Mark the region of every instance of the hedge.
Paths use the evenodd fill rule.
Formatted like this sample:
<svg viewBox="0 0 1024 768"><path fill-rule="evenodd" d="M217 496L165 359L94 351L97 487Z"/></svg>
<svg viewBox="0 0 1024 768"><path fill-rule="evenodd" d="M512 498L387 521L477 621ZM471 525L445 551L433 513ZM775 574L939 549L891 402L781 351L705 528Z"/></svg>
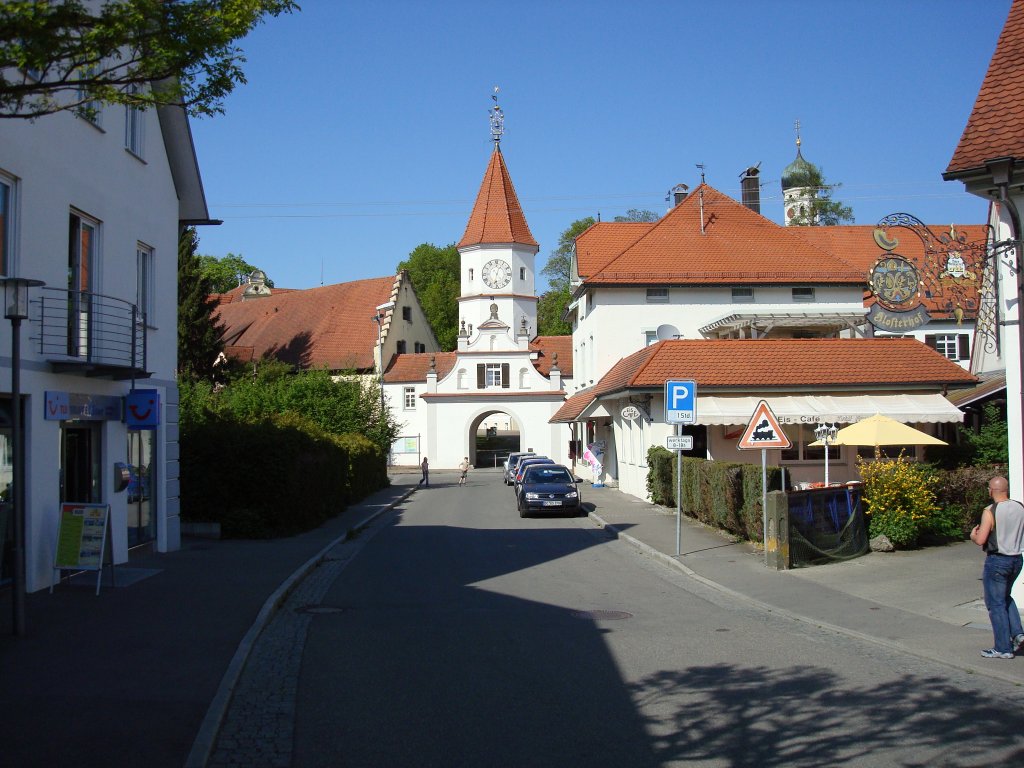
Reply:
<svg viewBox="0 0 1024 768"><path fill-rule="evenodd" d="M682 458L682 512L706 524L755 541L763 539L762 499L762 471L760 465L687 458ZM652 446L647 454L648 466L647 489L654 503L674 508L676 504L676 455L661 446ZM779 467L767 467L769 489L781 487L781 471Z"/></svg>
<svg viewBox="0 0 1024 768"><path fill-rule="evenodd" d="M220 522L223 537L266 538L288 535L311 529L343 511L346 505L387 484L385 463L378 449L362 435L331 436L307 418L289 412L249 422L210 413L199 423L183 423L181 429L180 474L182 518L188 520Z"/></svg>

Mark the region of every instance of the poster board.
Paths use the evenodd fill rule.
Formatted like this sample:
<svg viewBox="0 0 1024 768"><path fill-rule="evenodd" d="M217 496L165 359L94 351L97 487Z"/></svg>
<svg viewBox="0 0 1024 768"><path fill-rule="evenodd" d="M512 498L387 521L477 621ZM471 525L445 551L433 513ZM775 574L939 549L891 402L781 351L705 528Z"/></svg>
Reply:
<svg viewBox="0 0 1024 768"><path fill-rule="evenodd" d="M99 591L110 518L110 508L108 504L62 503L60 510L54 560L54 570L97 570L97 595Z"/></svg>

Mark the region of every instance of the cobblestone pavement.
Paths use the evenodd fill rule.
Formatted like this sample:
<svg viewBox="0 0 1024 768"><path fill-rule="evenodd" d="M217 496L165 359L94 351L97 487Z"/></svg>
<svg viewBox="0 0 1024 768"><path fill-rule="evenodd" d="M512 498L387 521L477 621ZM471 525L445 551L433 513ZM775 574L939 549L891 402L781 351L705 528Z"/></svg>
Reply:
<svg viewBox="0 0 1024 768"><path fill-rule="evenodd" d="M381 527L383 515L353 538L340 543L327 552L316 568L305 577L288 596L256 641L235 690L209 758L205 764L210 767L245 766L253 768L287 768L291 763L298 682L309 623L318 610L331 610L320 603L330 586L366 543Z"/></svg>

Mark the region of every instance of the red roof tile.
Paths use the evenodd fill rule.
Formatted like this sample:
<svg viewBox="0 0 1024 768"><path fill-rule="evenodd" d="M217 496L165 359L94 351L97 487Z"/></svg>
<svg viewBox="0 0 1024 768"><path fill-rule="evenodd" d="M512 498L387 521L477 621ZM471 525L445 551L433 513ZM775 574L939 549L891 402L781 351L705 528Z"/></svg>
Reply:
<svg viewBox="0 0 1024 768"><path fill-rule="evenodd" d="M662 387L670 379L695 380L700 387L754 389L759 388L835 387L841 389L869 386L885 388L919 385L938 387L945 385L964 386L975 383L977 379L961 367L914 339L803 339L719 340L664 340L620 360L592 390L597 396L632 388Z"/></svg>
<svg viewBox="0 0 1024 768"><path fill-rule="evenodd" d="M538 245L531 234L500 150L496 148L492 154L464 234L457 247L481 244L507 244L516 243L534 246Z"/></svg>
<svg viewBox="0 0 1024 768"><path fill-rule="evenodd" d="M831 253L849 263L862 274L865 284L870 270L885 253L873 240L874 225L839 225L814 227L792 227L793 231L815 246ZM948 319L953 317L952 307L947 306L949 295L939 280L934 280L925 286L932 296L922 296L922 301L934 318ZM897 227L888 230L888 235L900 241L894 251L920 264L924 261L925 249L921 239L906 230ZM989 231L987 225L954 225L957 232L965 236L968 243L986 241ZM968 287L964 295L965 309L964 317L973 318L976 314L979 298L976 284ZM929 225L930 229L937 235L948 231L949 227L944 225ZM870 305L874 303L873 297L865 302Z"/></svg>
<svg viewBox="0 0 1024 768"><path fill-rule="evenodd" d="M424 382L429 371L431 358L434 358L438 380L442 379L450 373L454 366L457 358L457 352L437 352L435 353L407 353L394 356L387 367L384 376L384 383Z"/></svg>
<svg viewBox="0 0 1024 768"><path fill-rule="evenodd" d="M1024 159L1024 1L1014 0L972 111L946 172L948 176L971 170L984 168L986 161L1011 155L1019 160Z"/></svg>
<svg viewBox="0 0 1024 768"><path fill-rule="evenodd" d="M538 352L538 358L533 362L539 373L545 376L549 376L554 357L557 353L558 361L558 367L563 378L572 378L573 371L572 336L562 335L564 336L537 336L530 343L530 348Z"/></svg>
<svg viewBox="0 0 1024 768"><path fill-rule="evenodd" d="M584 279L595 274L650 230L656 224L653 222L597 222L577 237L575 243L578 276Z"/></svg>
<svg viewBox="0 0 1024 768"><path fill-rule="evenodd" d="M701 186L616 256L598 268L585 280L585 284L651 284L766 283L782 281L807 283L846 284L863 282L863 274L844 261L814 246L788 228L774 223L706 184ZM584 246L596 252L595 264L610 247L597 240L603 230L594 228L583 235ZM607 237L621 237L625 230L606 229ZM700 227L703 212L704 232Z"/></svg>
<svg viewBox="0 0 1024 768"><path fill-rule="evenodd" d="M377 306L389 300L396 279L391 276L338 284L305 290L279 291L274 289L271 296L222 304L218 308L219 319L225 327L224 340L229 347L250 347L255 357L269 356L303 368L327 368L332 370L373 369L374 350L378 340L377 326L371 320Z"/></svg>
<svg viewBox="0 0 1024 768"><path fill-rule="evenodd" d="M594 399L595 395L593 389L577 393L568 398L549 421L550 423L573 422L587 408Z"/></svg>

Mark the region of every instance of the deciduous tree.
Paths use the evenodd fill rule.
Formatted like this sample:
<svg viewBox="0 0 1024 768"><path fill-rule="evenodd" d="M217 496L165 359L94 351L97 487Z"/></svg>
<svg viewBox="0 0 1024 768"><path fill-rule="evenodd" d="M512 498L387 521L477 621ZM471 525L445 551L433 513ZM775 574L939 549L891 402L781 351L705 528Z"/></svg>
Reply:
<svg viewBox="0 0 1024 768"><path fill-rule="evenodd" d="M812 190L809 205L802 212L798 212L790 221L790 225L803 226L832 226L844 223L852 223L854 219L852 208L832 198L833 192L842 185L826 183L823 172L817 167L808 163L806 169L793 174L793 186L800 188L808 188Z"/></svg>
<svg viewBox="0 0 1024 768"><path fill-rule="evenodd" d="M398 266L408 271L410 280L442 351L453 351L457 345L458 323L458 299L461 290L460 279L460 258L454 243L441 247L428 243L423 243L415 248Z"/></svg>
<svg viewBox="0 0 1024 768"><path fill-rule="evenodd" d="M223 113L223 99L238 85L247 82L241 66L246 60L236 43L267 17L299 10L294 0L105 0L101 3L78 0L6 0L0 6L0 118L35 118L62 111L95 111L95 103L123 104L142 109L166 104L183 105L195 116Z"/></svg>
<svg viewBox="0 0 1024 768"><path fill-rule="evenodd" d="M211 255L200 255L198 258L200 270L209 283L214 293L224 293L244 283L249 275L258 268L245 261L243 256L229 253L223 257L219 258ZM268 287L273 288L275 283L268 276L266 282Z"/></svg>

